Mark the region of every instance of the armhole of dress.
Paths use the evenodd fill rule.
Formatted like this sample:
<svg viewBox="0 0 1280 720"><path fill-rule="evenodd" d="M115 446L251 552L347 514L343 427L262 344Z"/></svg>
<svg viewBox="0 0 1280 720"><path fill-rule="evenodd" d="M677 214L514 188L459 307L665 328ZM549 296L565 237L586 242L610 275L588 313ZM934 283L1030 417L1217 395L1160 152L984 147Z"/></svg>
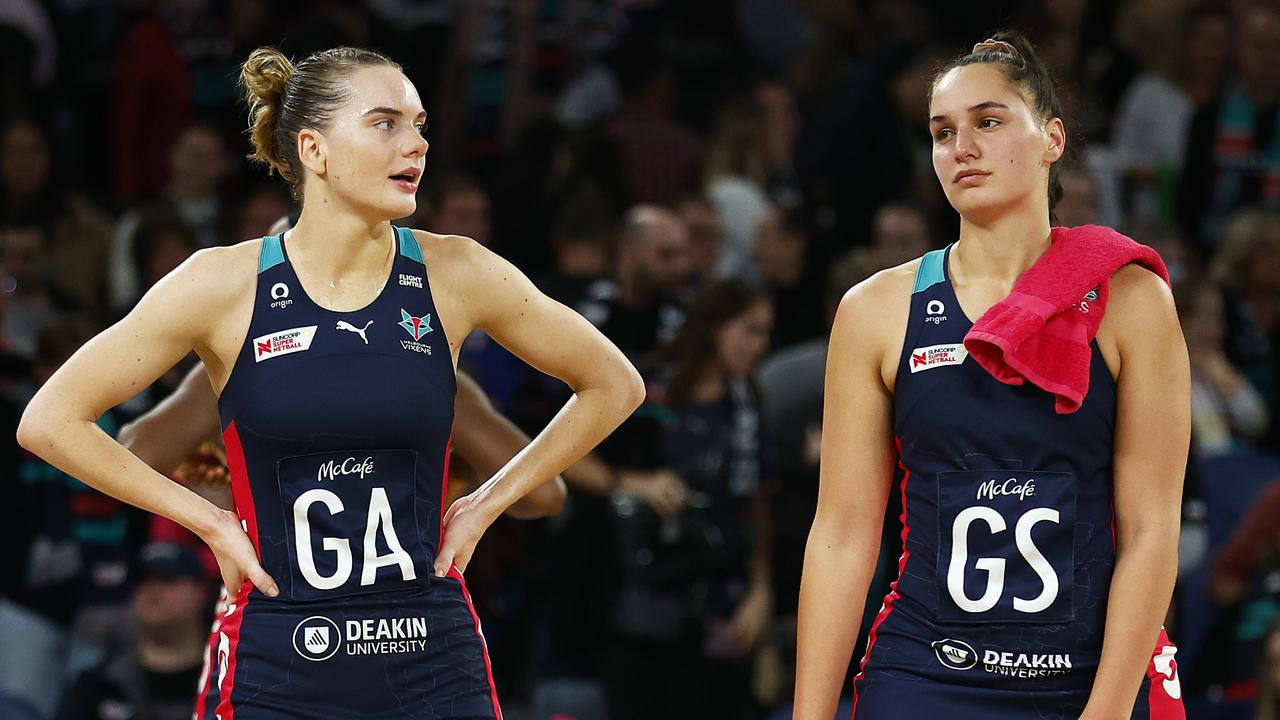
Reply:
<svg viewBox="0 0 1280 720"><path fill-rule="evenodd" d="M903 379L911 373L904 373L903 369L920 335L922 324L913 324L914 310L917 295L945 280L945 264L947 248L927 252L922 258L917 270L912 294L909 299L908 319L902 348L899 359L894 393L894 397L900 395Z"/></svg>

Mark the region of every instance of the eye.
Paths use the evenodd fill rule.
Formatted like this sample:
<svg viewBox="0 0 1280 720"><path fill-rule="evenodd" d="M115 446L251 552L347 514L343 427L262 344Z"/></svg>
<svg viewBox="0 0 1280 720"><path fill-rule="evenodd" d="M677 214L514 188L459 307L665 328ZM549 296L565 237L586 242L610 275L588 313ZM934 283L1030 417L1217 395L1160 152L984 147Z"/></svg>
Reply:
<svg viewBox="0 0 1280 720"><path fill-rule="evenodd" d="M425 124L416 124L415 127L416 131L421 135L425 134L425 130L426 128Z"/></svg>
<svg viewBox="0 0 1280 720"><path fill-rule="evenodd" d="M934 136L935 141L941 142L946 140L954 134L953 130L949 128L941 128L935 131Z"/></svg>
<svg viewBox="0 0 1280 720"><path fill-rule="evenodd" d="M979 125L982 128L987 129L994 128L1002 123L999 119L992 117L982 118Z"/></svg>
<svg viewBox="0 0 1280 720"><path fill-rule="evenodd" d="M394 125L394 121L387 119L383 119L375 123L375 127L385 130L389 130L393 129Z"/></svg>

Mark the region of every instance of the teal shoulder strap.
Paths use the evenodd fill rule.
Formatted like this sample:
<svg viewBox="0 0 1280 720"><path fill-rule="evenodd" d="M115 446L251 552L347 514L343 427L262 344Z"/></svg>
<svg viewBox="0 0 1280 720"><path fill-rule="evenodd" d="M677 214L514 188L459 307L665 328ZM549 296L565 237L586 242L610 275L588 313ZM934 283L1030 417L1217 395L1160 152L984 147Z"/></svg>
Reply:
<svg viewBox="0 0 1280 720"><path fill-rule="evenodd" d="M917 271L913 293L917 293L945 280L945 266L946 248L927 252L923 257Z"/></svg>
<svg viewBox="0 0 1280 720"><path fill-rule="evenodd" d="M277 265L283 263L285 259L283 252L280 235L268 236L263 238L260 252L259 265L259 274Z"/></svg>
<svg viewBox="0 0 1280 720"><path fill-rule="evenodd" d="M425 265L420 246L416 238L411 229L399 227L395 227L395 231L398 239L400 254L412 260Z"/></svg>

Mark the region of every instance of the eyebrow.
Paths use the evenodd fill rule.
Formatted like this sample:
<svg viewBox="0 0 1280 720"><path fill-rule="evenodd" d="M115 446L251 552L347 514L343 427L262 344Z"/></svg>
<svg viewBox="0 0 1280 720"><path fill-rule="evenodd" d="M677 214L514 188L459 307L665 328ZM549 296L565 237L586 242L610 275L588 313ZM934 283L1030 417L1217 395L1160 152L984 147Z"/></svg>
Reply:
<svg viewBox="0 0 1280 720"><path fill-rule="evenodd" d="M994 109L1000 109L1009 110L1008 106L998 102L992 101L987 101L970 107L966 110L970 113L978 112L983 110ZM930 118L928 122L938 122L946 119L946 115L937 115Z"/></svg>
<svg viewBox="0 0 1280 720"><path fill-rule="evenodd" d="M362 115L362 117L378 114L383 114L401 118L405 115L401 110L389 107L381 106L368 109ZM425 118L427 113L424 109L418 113L417 117Z"/></svg>

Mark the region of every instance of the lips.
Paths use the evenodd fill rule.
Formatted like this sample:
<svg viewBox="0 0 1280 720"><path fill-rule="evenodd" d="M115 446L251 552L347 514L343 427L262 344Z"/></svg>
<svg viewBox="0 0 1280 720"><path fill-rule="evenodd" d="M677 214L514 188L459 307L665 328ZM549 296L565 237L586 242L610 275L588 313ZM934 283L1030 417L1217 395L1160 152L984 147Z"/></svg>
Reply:
<svg viewBox="0 0 1280 720"><path fill-rule="evenodd" d="M411 191L416 191L418 185L418 181L422 173L422 169L411 166L403 169L394 174L390 175L389 178L404 189Z"/></svg>
<svg viewBox="0 0 1280 720"><path fill-rule="evenodd" d="M960 183L966 180L973 179L975 183L977 178L983 178L989 175L991 173L971 169L958 171L953 177L953 183Z"/></svg>

